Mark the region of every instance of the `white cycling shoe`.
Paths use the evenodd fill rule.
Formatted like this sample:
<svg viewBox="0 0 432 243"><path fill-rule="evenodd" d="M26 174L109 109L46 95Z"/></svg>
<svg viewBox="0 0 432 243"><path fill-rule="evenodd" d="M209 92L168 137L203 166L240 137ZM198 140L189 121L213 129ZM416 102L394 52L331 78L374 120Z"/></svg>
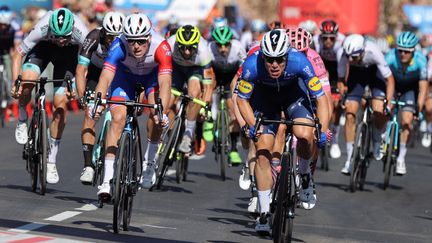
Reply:
<svg viewBox="0 0 432 243"><path fill-rule="evenodd" d="M256 219L255 231L259 234L261 235L265 234L266 235L271 234L271 231L272 217L270 213L261 213L260 217Z"/></svg>
<svg viewBox="0 0 432 243"><path fill-rule="evenodd" d="M316 200L316 196L314 192L314 186L312 180L313 179L309 179L309 184L307 188L303 189L303 187L300 188L300 196L299 194L301 205L304 209L309 210L315 207L317 199Z"/></svg>
<svg viewBox="0 0 432 243"><path fill-rule="evenodd" d="M147 189L151 188L154 185L156 181L156 167L154 163L148 163L144 172L141 179L142 182L141 183L142 188Z"/></svg>
<svg viewBox="0 0 432 243"><path fill-rule="evenodd" d="M54 184L58 183L59 179L59 176L56 167L56 165L51 163L47 163L47 167L46 182L50 184Z"/></svg>
<svg viewBox="0 0 432 243"><path fill-rule="evenodd" d="M422 139L422 141L421 142L423 147L427 148L431 146L432 140L432 135L429 133L424 133Z"/></svg>
<svg viewBox="0 0 432 243"><path fill-rule="evenodd" d="M349 175L350 173L350 161L348 161L350 160L346 161L344 166L341 170L341 173L345 175Z"/></svg>
<svg viewBox="0 0 432 243"><path fill-rule="evenodd" d="M93 181L94 173L95 173L94 169L90 166L86 166L83 170L80 177L80 181L84 184L91 184Z"/></svg>
<svg viewBox="0 0 432 243"><path fill-rule="evenodd" d="M102 197L109 198L111 195L111 189L110 184L109 182L105 182L103 183L101 184L103 185L98 186L99 191L97 193L98 197Z"/></svg>
<svg viewBox="0 0 432 243"><path fill-rule="evenodd" d="M243 166L242 171L239 177L239 185L242 190L247 190L249 189L251 184L249 168L244 165Z"/></svg>
<svg viewBox="0 0 432 243"><path fill-rule="evenodd" d="M16 142L19 144L23 145L27 143L28 139L28 134L27 123L25 122L18 122L15 130L15 134Z"/></svg>
<svg viewBox="0 0 432 243"><path fill-rule="evenodd" d="M404 175L408 172L406 172L406 167L405 160L403 159L397 159L396 168L396 174L400 175Z"/></svg>
<svg viewBox="0 0 432 243"><path fill-rule="evenodd" d="M258 201L258 197L251 197L249 202L248 205L248 212L253 213L258 213L260 210Z"/></svg>
<svg viewBox="0 0 432 243"><path fill-rule="evenodd" d="M331 158L335 158L336 159L341 157L341 151L339 146L336 142L335 144L331 144L330 151L330 156Z"/></svg>

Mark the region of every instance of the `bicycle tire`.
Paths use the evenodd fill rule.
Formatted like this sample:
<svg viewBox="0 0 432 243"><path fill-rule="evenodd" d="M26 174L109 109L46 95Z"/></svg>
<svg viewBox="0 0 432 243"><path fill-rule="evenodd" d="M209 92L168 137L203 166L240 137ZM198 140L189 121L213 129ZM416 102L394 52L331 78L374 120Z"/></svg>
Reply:
<svg viewBox="0 0 432 243"><path fill-rule="evenodd" d="M38 154L39 158L38 169L39 169L39 173L40 193L41 195L45 195L47 181L46 183L47 170L48 148L48 139L47 132L48 134L47 119L47 114L45 110L41 110L39 114L39 123L38 130L39 134L38 138L39 138L38 144L39 142L38 149L40 150Z"/></svg>
<svg viewBox="0 0 432 243"><path fill-rule="evenodd" d="M100 185L103 183L104 171L104 163L106 147L106 137L110 129L111 123L111 121L106 121L104 125L102 133L99 135L98 142L94 148L93 151L93 157L97 160L94 163L95 175L93 179L93 186Z"/></svg>
<svg viewBox="0 0 432 243"><path fill-rule="evenodd" d="M225 125L226 127L225 120L225 114L223 110L221 110L219 119L220 125L219 127L218 125L218 141L220 142L219 147L220 148L216 151L219 153L218 155L220 167L220 173L222 181L226 181L226 162L225 164L227 152L226 151L226 145L227 147L226 141L227 137L226 130Z"/></svg>
<svg viewBox="0 0 432 243"><path fill-rule="evenodd" d="M28 138L29 138L25 146L24 147L24 152L26 160L27 165L27 169L30 175L31 185L31 190L32 192L36 192L38 181L38 180L37 157L36 159L37 154L34 149L34 141L35 137L34 135L36 131L35 131L33 123L35 118L32 118L29 128L28 133Z"/></svg>
<svg viewBox="0 0 432 243"><path fill-rule="evenodd" d="M290 211L293 207L292 206L293 203L292 198L293 194L292 187L292 175L290 166L290 158L289 154L285 154L281 162L281 166L282 166L280 174L278 176L277 188L275 192L276 196L275 208L273 224L272 231L273 240L275 243L290 242L292 238L293 222L293 215L290 215Z"/></svg>
<svg viewBox="0 0 432 243"><path fill-rule="evenodd" d="M386 152L385 162L384 181L383 188L384 190L388 187L390 179L393 161L393 150L395 137L396 127L394 124L391 124L389 141L387 145Z"/></svg>
<svg viewBox="0 0 432 243"><path fill-rule="evenodd" d="M182 161L182 165L183 167L182 172L182 176L183 176L182 180L185 181L187 180L188 168L189 157L185 156L183 156Z"/></svg>
<svg viewBox="0 0 432 243"><path fill-rule="evenodd" d="M128 231L131 219L133 204L133 200L136 193L137 184L137 167L139 162L141 161L137 159L137 153L139 152L137 148L138 139L135 139L132 153L133 155L132 160L132 164L129 168L131 169L130 173L127 173L128 176L131 175L131 178L127 178L127 179L130 183L127 184L127 188L125 196L124 204L123 221L123 229L124 231Z"/></svg>
<svg viewBox="0 0 432 243"><path fill-rule="evenodd" d="M329 170L329 145L328 142L324 148L320 150L321 168L322 170L327 171Z"/></svg>
<svg viewBox="0 0 432 243"><path fill-rule="evenodd" d="M1 106L4 100L6 101L7 99L7 89L5 83L6 80L4 76L4 72L3 70L0 74L0 83L1 87L0 94L0 106ZM5 124L5 116L6 108L0 107L0 111L1 128L4 128Z"/></svg>
<svg viewBox="0 0 432 243"><path fill-rule="evenodd" d="M370 143L370 139L372 132L372 127L368 125L364 125L366 126L366 131L364 135L363 137L362 135L362 140L361 144L363 144L363 151L362 160L360 165L359 180L358 184L360 191L364 190L365 178L366 178L369 160Z"/></svg>
<svg viewBox="0 0 432 243"><path fill-rule="evenodd" d="M351 163L352 167L350 175L350 180L349 187L351 192L355 192L357 190L359 175L359 166L361 162L361 141L363 134L365 126L365 124L361 122L361 123L357 125L355 137L353 147L353 151L352 156L350 160L350 165Z"/></svg>
<svg viewBox="0 0 432 243"><path fill-rule="evenodd" d="M123 213L125 194L125 184L126 186L125 180L126 178L129 147L129 135L127 132L123 132L120 140L119 147L119 151L116 157L116 163L115 176L113 179L114 188L113 219L113 229L115 233L118 233L123 219L122 215Z"/></svg>
<svg viewBox="0 0 432 243"><path fill-rule="evenodd" d="M173 164L170 162L176 159L172 156L176 156L175 150L177 143L179 139L182 121L180 117L176 117L172 125L172 129L168 129L166 135L168 137L163 139L160 146L163 146L157 159L156 163L158 166L156 173L157 179L155 184L157 189L160 189L163 183L166 172L168 169L168 164ZM165 139L166 139L167 143L164 143ZM153 185L150 189L151 190L153 189Z"/></svg>

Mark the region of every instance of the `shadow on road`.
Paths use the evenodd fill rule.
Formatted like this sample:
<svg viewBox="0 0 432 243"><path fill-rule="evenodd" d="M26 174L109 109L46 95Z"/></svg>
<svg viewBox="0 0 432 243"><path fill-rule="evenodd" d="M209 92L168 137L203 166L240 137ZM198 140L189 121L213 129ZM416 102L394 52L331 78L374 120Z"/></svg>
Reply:
<svg viewBox="0 0 432 243"><path fill-rule="evenodd" d="M24 192L29 192L37 194L39 194L39 186L36 190L36 192L32 192L31 188L30 186L26 186L14 185L9 184L7 185L1 185L0 188L4 188L8 189L26 191ZM49 188L49 185L47 185L46 192L46 194L50 194L65 193L72 193L68 191L63 191Z"/></svg>
<svg viewBox="0 0 432 243"><path fill-rule="evenodd" d="M142 229L135 227L129 227L133 230L128 232L123 232L123 231L118 234L111 233L107 233L107 231L111 232L111 225L107 223L100 222L86 221L77 221L72 224L79 225L84 225L89 224L94 226L99 229L103 229L103 231L97 230L92 230L85 228L76 228L68 226L56 225L50 225L44 226L40 228L29 232L29 233L34 234L54 234L59 237L63 238L72 237L77 237L83 240L90 240L112 242L137 242L172 243L176 242L185 243L190 243L187 241L171 240L161 239L139 235L144 233ZM0 219L0 227L9 228L15 228L32 223L29 222L5 219Z"/></svg>
<svg viewBox="0 0 432 243"><path fill-rule="evenodd" d="M205 177L213 180L222 181L222 180L219 174L214 174L199 172L188 172L188 174L193 175ZM231 181L234 180L230 177L226 177L226 180L229 180Z"/></svg>
<svg viewBox="0 0 432 243"><path fill-rule="evenodd" d="M431 220L432 222L432 217L420 216L415 216L413 217L427 220Z"/></svg>
<svg viewBox="0 0 432 243"><path fill-rule="evenodd" d="M189 194L193 194L193 192L189 190L185 189L184 188L170 185L166 185L164 183L161 187L161 189L157 189L155 188L154 187L153 192L168 192L166 191L174 192L185 193Z"/></svg>
<svg viewBox="0 0 432 243"><path fill-rule="evenodd" d="M97 199L93 198L74 197L72 197L74 196L57 196L53 197L64 201L71 201L76 202L82 204L93 203L97 203Z"/></svg>

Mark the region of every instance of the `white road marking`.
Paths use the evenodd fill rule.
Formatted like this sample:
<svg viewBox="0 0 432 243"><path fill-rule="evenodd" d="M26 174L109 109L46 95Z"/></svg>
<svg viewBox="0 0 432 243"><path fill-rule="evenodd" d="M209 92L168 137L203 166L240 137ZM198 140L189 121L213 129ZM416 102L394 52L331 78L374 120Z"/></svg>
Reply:
<svg viewBox="0 0 432 243"><path fill-rule="evenodd" d="M89 204L86 204L79 208L75 208L75 210L88 211L93 211L98 209L98 207L92 203L87 203Z"/></svg>
<svg viewBox="0 0 432 243"><path fill-rule="evenodd" d="M38 229L47 225L50 225L46 223L41 223L33 222L35 223L30 223L13 229L9 229L8 231L13 232L22 233L26 233L33 230Z"/></svg>
<svg viewBox="0 0 432 243"><path fill-rule="evenodd" d="M176 228L171 227L159 226L153 225L143 224L143 226L154 228L163 229L169 229L176 230Z"/></svg>
<svg viewBox="0 0 432 243"><path fill-rule="evenodd" d="M169 169L166 174L166 175L171 176L169 175L174 175L176 172L177 171L173 169Z"/></svg>
<svg viewBox="0 0 432 243"><path fill-rule="evenodd" d="M45 219L44 220L50 221L54 221L59 222L75 216L80 214L83 212L71 211L66 211L64 212L63 212Z"/></svg>
<svg viewBox="0 0 432 243"><path fill-rule="evenodd" d="M205 155L195 155L195 154L189 157L190 160L201 160L205 158L207 156Z"/></svg>

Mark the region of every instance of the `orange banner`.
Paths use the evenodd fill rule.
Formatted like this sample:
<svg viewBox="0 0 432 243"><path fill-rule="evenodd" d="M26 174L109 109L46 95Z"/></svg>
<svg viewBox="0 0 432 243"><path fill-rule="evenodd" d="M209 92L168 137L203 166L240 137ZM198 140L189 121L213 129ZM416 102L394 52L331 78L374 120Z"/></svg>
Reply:
<svg viewBox="0 0 432 243"><path fill-rule="evenodd" d="M301 22L309 19L315 21L319 25L323 20L332 19L338 23L342 33L376 34L378 26L379 14L379 0L364 0L360 1L346 0L280 0L280 19L289 25L297 25Z"/></svg>

